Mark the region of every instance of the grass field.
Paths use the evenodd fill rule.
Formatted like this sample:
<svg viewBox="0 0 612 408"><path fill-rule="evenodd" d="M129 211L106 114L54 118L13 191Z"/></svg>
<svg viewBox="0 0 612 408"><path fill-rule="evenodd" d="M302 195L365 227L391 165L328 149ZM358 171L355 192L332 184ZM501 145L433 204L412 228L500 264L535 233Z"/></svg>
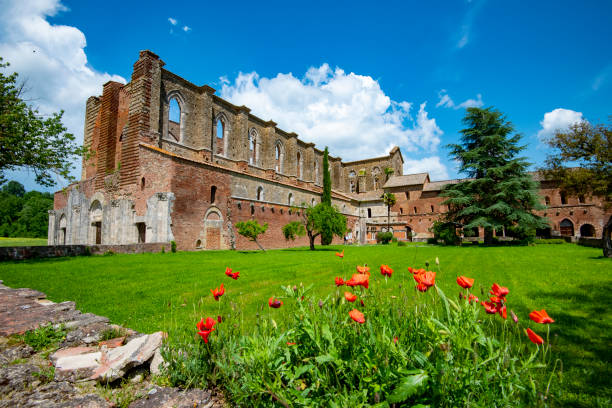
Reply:
<svg viewBox="0 0 612 408"><path fill-rule="evenodd" d="M47 238L10 238L0 237L0 247L23 246L47 246Z"/></svg>
<svg viewBox="0 0 612 408"><path fill-rule="evenodd" d="M449 296L458 296L457 275L465 275L476 279L475 293L485 293L494 281L510 288L508 307L516 312L520 319L526 319L530 311L545 308L556 321L551 327L551 342L563 363L563 376L561 405L581 407L604 406L612 403L611 377L612 349L612 318L609 313L612 296L612 261L601 257L601 250L568 244L524 247L483 247L387 246L345 247L345 258L341 260L333 254L339 247L312 252L304 248L257 252L240 252L220 251L84 257L38 260L0 264L0 278L10 287L29 287L43 291L54 301L74 300L80 310L107 316L114 322L142 331L167 330L175 325L194 325L196 320L205 315L213 315L231 306L243 309L245 322L260 310L266 310L268 297L281 295L280 285L313 284L315 292L323 297L335 290L333 282L335 276L350 277L356 265L368 263L379 280L378 266L384 263L396 269L389 285L414 285L406 267L424 267L428 261L431 269L437 270L434 261L437 256L441 262L436 282ZM221 302L214 302L209 290L225 283L226 293ZM235 281L223 275L227 265L241 272L240 280Z"/></svg>

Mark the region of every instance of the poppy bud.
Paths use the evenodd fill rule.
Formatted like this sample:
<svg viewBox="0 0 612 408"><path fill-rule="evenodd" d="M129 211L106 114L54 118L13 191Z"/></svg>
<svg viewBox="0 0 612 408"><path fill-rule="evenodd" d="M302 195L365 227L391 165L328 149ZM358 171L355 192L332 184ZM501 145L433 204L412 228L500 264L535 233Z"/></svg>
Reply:
<svg viewBox="0 0 612 408"><path fill-rule="evenodd" d="M425 265L427 267L429 267L429 262L426 262Z"/></svg>
<svg viewBox="0 0 612 408"><path fill-rule="evenodd" d="M221 323L222 321L222 316L220 315L218 315L217 319L218 323Z"/></svg>
<svg viewBox="0 0 612 408"><path fill-rule="evenodd" d="M436 265L439 265L439 258L437 257L436 256L435 261Z"/></svg>
<svg viewBox="0 0 612 408"><path fill-rule="evenodd" d="M294 292L297 291L297 287L295 284L292 289Z"/></svg>
<svg viewBox="0 0 612 408"><path fill-rule="evenodd" d="M318 305L321 309L323 307L323 303L322 300L319 300Z"/></svg>

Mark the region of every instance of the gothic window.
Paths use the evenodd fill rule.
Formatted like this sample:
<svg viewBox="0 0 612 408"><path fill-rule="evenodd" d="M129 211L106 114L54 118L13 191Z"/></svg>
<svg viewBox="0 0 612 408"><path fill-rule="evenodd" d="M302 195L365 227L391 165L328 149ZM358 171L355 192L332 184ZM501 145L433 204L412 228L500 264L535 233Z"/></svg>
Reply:
<svg viewBox="0 0 612 408"><path fill-rule="evenodd" d="M259 186L257 190L257 200L259 201L263 201L264 199L264 192L263 187Z"/></svg>
<svg viewBox="0 0 612 408"><path fill-rule="evenodd" d="M255 128L252 128L249 133L248 137L249 159L249 163L252 165L257 165L257 138L258 134Z"/></svg>
<svg viewBox="0 0 612 408"><path fill-rule="evenodd" d="M181 119L182 115L182 110L177 97L173 97L169 100L168 121L168 135L173 141L180 142L181 140L181 129L182 123Z"/></svg>
<svg viewBox="0 0 612 408"><path fill-rule="evenodd" d="M288 205L291 206L293 205L293 194L291 193L289 193L288 198Z"/></svg>
<svg viewBox="0 0 612 408"><path fill-rule="evenodd" d="M297 155L297 177L298 179L302 179L303 178L302 169L302 156L300 152L298 152Z"/></svg>
<svg viewBox="0 0 612 408"><path fill-rule="evenodd" d="M560 195L561 199L561 203L562 205L566 205L567 203L567 197L565 193L563 192L561 192Z"/></svg>
<svg viewBox="0 0 612 408"><path fill-rule="evenodd" d="M215 202L216 196L217 187L216 186L212 186L211 189L210 198L210 202L213 203Z"/></svg>
<svg viewBox="0 0 612 408"><path fill-rule="evenodd" d="M349 180L350 192L352 193L356 192L356 175L355 171L351 171L349 174Z"/></svg>
<svg viewBox="0 0 612 408"><path fill-rule="evenodd" d="M223 155L225 154L225 144L226 126L224 117L220 114L217 118L215 126L216 128L215 147L216 154Z"/></svg>
<svg viewBox="0 0 612 408"><path fill-rule="evenodd" d="M275 169L277 173L281 173L283 172L283 168L284 154L282 143L279 141L277 141L275 147Z"/></svg>
<svg viewBox="0 0 612 408"><path fill-rule="evenodd" d="M315 161L314 164L314 181L315 183L319 183L319 166L317 161Z"/></svg>
<svg viewBox="0 0 612 408"><path fill-rule="evenodd" d="M550 206L550 197L546 196L545 197L545 204L546 206Z"/></svg>
<svg viewBox="0 0 612 408"><path fill-rule="evenodd" d="M373 184L374 190L375 190L379 189L380 185L379 181L380 181L381 170L377 167L374 167L372 171Z"/></svg>

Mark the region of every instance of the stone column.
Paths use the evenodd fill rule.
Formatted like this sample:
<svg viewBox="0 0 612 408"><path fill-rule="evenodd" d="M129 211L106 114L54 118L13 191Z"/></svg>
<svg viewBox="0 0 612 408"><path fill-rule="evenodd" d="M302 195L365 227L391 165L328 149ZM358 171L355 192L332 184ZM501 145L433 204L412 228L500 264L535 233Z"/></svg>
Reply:
<svg viewBox="0 0 612 408"><path fill-rule="evenodd" d="M56 218L54 210L49 210L48 213L49 218L48 229L48 245L54 245L55 243L55 238L56 234L55 229L55 218Z"/></svg>

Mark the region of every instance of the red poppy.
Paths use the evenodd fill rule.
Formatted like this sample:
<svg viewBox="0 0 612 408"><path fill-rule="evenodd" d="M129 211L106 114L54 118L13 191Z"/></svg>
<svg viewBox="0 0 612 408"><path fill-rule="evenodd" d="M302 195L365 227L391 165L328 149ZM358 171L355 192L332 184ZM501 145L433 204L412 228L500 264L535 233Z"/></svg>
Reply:
<svg viewBox="0 0 612 408"><path fill-rule="evenodd" d="M380 270L382 275L385 276L391 277L392 273L393 273L393 269L388 266L383 264L382 266L381 264Z"/></svg>
<svg viewBox="0 0 612 408"><path fill-rule="evenodd" d="M490 293L495 296L502 297L502 298L506 296L509 292L509 289L506 287L502 287L496 283L494 283L491 289L492 289Z"/></svg>
<svg viewBox="0 0 612 408"><path fill-rule="evenodd" d="M228 276L235 280L237 280L239 277L240 273L239 271L235 272L232 272L232 269L228 267L227 266L225 273Z"/></svg>
<svg viewBox="0 0 612 408"><path fill-rule="evenodd" d="M232 274L232 269L229 267L227 267L225 271L225 273L227 276L231 276Z"/></svg>
<svg viewBox="0 0 612 408"><path fill-rule="evenodd" d="M361 324L364 323L365 323L365 318L363 314L364 313L362 313L356 309L354 309L349 312L349 316L356 322Z"/></svg>
<svg viewBox="0 0 612 408"><path fill-rule="evenodd" d="M212 318L208 317L205 322L203 318L202 318L200 322L197 323L196 327L198 331L198 333L204 341L206 343L208 343L208 337L213 330L214 332L214 326L217 322Z"/></svg>
<svg viewBox="0 0 612 408"><path fill-rule="evenodd" d="M218 301L221 296L224 295L225 291L223 284L223 282L220 286L220 288L212 289L211 290L212 293L215 300Z"/></svg>
<svg viewBox="0 0 612 408"><path fill-rule="evenodd" d="M426 271L428 272L423 272L413 275L414 279L418 282L417 283L423 284L429 287L433 286L435 285L435 281L436 273L431 271Z"/></svg>
<svg viewBox="0 0 612 408"><path fill-rule="evenodd" d="M398 342L398 338L396 335L393 339L393 342L396 343Z"/></svg>
<svg viewBox="0 0 612 408"><path fill-rule="evenodd" d="M533 321L540 324L547 324L554 323L554 321L547 313L544 309L540 311L534 311L529 314L529 318Z"/></svg>
<svg viewBox="0 0 612 408"><path fill-rule="evenodd" d="M479 302L479 298L476 296L472 294L469 294L468 299L469 303L471 304L473 301L478 302Z"/></svg>
<svg viewBox="0 0 612 408"><path fill-rule="evenodd" d="M491 302L484 301L480 303L484 306L484 307L487 314L495 314L497 313L497 309L496 304Z"/></svg>
<svg viewBox="0 0 612 408"><path fill-rule="evenodd" d="M407 268L410 273L413 273L413 268L411 267L409 267Z"/></svg>
<svg viewBox="0 0 612 408"><path fill-rule="evenodd" d="M336 252L335 255L339 257L339 258L343 258L344 256L344 251L343 249L341 253Z"/></svg>
<svg viewBox="0 0 612 408"><path fill-rule="evenodd" d="M544 344L542 343L544 342L543 338L538 335L529 328L528 329L527 327L526 332L530 340L534 343L538 345Z"/></svg>
<svg viewBox="0 0 612 408"><path fill-rule="evenodd" d="M222 322L222 317L223 316L219 315L217 317L217 322L220 323Z"/></svg>
<svg viewBox="0 0 612 408"><path fill-rule="evenodd" d="M343 279L344 278L338 277L336 277L335 280L335 285L338 287L344 285L345 283Z"/></svg>
<svg viewBox="0 0 612 408"><path fill-rule="evenodd" d="M368 275L359 273L360 274L353 274L353 276L347 282L346 280L346 285L352 287L357 286L361 286L367 289L369 288L369 277Z"/></svg>
<svg viewBox="0 0 612 408"><path fill-rule="evenodd" d="M496 296L491 296L490 298L490 302L494 303L498 305L502 305L504 301L504 299L500 297Z"/></svg>
<svg viewBox="0 0 612 408"><path fill-rule="evenodd" d="M275 298L271 297L269 300L268 305L269 303L269 307L276 308L280 308L283 304L283 302Z"/></svg>
<svg viewBox="0 0 612 408"><path fill-rule="evenodd" d="M507 310L505 305L498 309L500 315L503 319L507 319Z"/></svg>
<svg viewBox="0 0 612 408"><path fill-rule="evenodd" d="M457 282L459 285L460 286L465 289L468 289L472 287L474 282L474 279L468 278L464 276L461 276L457 278Z"/></svg>
<svg viewBox="0 0 612 408"><path fill-rule="evenodd" d="M349 292L345 292L345 299L349 302L354 302L357 298L357 296L356 295Z"/></svg>
<svg viewBox="0 0 612 408"><path fill-rule="evenodd" d="M293 346L297 344L298 343L292 342L287 342L287 344L286 342L287 346Z"/></svg>
<svg viewBox="0 0 612 408"><path fill-rule="evenodd" d="M420 283L416 285L416 289L422 292L426 292L427 291L429 287L426 285L422 283Z"/></svg>
<svg viewBox="0 0 612 408"><path fill-rule="evenodd" d="M363 274L367 274L369 277L370 273L370 268L367 266L357 266L356 268L358 273Z"/></svg>

